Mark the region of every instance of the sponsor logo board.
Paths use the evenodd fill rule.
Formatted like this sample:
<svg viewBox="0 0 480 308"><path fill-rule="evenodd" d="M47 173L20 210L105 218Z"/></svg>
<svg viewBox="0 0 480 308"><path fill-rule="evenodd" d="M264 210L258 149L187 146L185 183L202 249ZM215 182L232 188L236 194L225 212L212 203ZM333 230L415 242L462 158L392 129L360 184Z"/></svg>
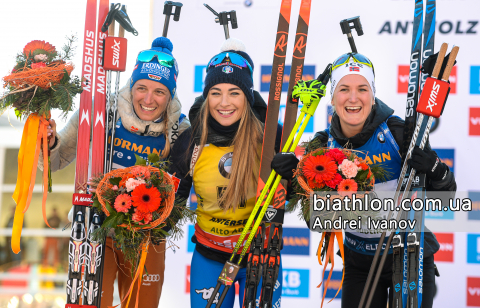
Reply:
<svg viewBox="0 0 480 308"><path fill-rule="evenodd" d="M470 307L480 307L480 277L467 277L467 306Z"/></svg>
<svg viewBox="0 0 480 308"><path fill-rule="evenodd" d="M309 298L309 269L282 269L283 277L282 296L291 297L298 297Z"/></svg>
<svg viewBox="0 0 480 308"><path fill-rule="evenodd" d="M480 191L475 191L477 192L469 192L469 198L472 202L472 211L469 211L468 214L468 220L480 220Z"/></svg>
<svg viewBox="0 0 480 308"><path fill-rule="evenodd" d="M339 289L341 283L342 277L342 271L333 271L330 279L325 298L327 299L331 299L335 297L336 300L340 300L342 295L342 291L340 289L340 291L336 297L335 296L337 293ZM330 271L326 271L324 275L322 287L321 296L323 296L324 291L325 283L327 280L330 273Z"/></svg>
<svg viewBox="0 0 480 308"><path fill-rule="evenodd" d="M467 263L480 264L480 234L467 234Z"/></svg>
<svg viewBox="0 0 480 308"><path fill-rule="evenodd" d="M436 238L440 245L440 247L439 251L435 253L435 261L449 262L453 262L454 260L454 234L452 233L435 233Z"/></svg>
<svg viewBox="0 0 480 308"><path fill-rule="evenodd" d="M469 135L472 136L480 136L480 107L470 107L469 112L469 121L468 119L469 125Z"/></svg>
<svg viewBox="0 0 480 308"><path fill-rule="evenodd" d="M310 245L310 230L306 228L293 228L283 227L283 244L282 255L288 255L286 254L295 255L309 255Z"/></svg>

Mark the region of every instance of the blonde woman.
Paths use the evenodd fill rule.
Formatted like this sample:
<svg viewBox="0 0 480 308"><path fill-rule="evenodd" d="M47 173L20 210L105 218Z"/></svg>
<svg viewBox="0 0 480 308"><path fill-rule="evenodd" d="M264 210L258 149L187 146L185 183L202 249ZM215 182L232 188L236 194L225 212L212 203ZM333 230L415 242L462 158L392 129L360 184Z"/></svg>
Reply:
<svg viewBox="0 0 480 308"><path fill-rule="evenodd" d="M234 39L229 39L223 45L220 53L214 56L208 64L203 97L198 97L189 114L193 125L180 136L172 150L172 170L181 181L176 198L183 199L188 198L193 184L197 196L197 221L192 239L196 246L192 259L190 277L190 287L191 307L204 307L212 294L224 264L229 258L251 212L254 207L266 109L266 105L258 93L253 90L253 62L246 52L243 43ZM239 282L240 290L240 306L242 306L246 272L244 263L235 280ZM221 307L233 307L236 289L231 287ZM282 274L280 268L279 279L273 297L273 303L280 303ZM277 133L277 152L280 139ZM214 299L214 307L218 299Z"/></svg>
<svg viewBox="0 0 480 308"><path fill-rule="evenodd" d="M140 52L133 72L128 84L119 91L118 100L118 117L115 121L116 128L114 144L113 169L129 167L135 165L135 154L147 159L148 154L156 152L163 159L169 157L171 147L175 143L177 136L190 126L190 122L181 112L181 105L176 94L176 81L178 74L177 63L172 54L173 45L168 38L160 37L153 41L152 48ZM118 273L118 289L122 300L128 292L132 279L128 262L124 260L123 252L116 248L114 238L107 236L103 278L101 307L105 308L113 304L113 293L115 280ZM65 128L57 134L55 124L52 119L49 135L53 136L50 143L51 157L51 167L53 172L65 167L75 159L76 153L79 112L77 111L72 117ZM164 279L165 261L165 243L161 243L149 251L146 261L146 267L149 275L153 275L158 278L148 284L143 284L139 296L139 307L158 307ZM135 304L136 292L132 292L131 307ZM68 216L72 222L73 209ZM126 300L121 307L126 307Z"/></svg>

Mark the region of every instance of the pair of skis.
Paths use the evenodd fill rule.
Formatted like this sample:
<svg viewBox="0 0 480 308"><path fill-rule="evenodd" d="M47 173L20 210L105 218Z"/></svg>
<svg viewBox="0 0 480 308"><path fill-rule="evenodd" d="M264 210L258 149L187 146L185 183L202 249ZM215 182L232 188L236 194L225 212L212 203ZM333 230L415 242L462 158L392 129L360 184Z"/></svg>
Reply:
<svg viewBox="0 0 480 308"><path fill-rule="evenodd" d="M275 153L275 143L283 80L291 10L291 0L282 0L276 38L267 111L257 192L257 202L233 250L231 257L226 263L206 307L211 307L221 286L225 286L215 306L220 307L238 272L241 263L250 247L247 265L247 275L243 307L256 307L257 289L261 277L263 276L261 296L259 306L265 308L272 307L272 299L280 265L280 252L282 240L282 228L286 195L286 181L281 182L281 178L276 172L271 170L271 162ZM292 99L292 93L295 83L302 78L310 12L311 0L302 0L300 10L294 49L282 137L282 152L293 152L298 144L305 128L318 105L305 102L300 118L295 122L298 105L298 99ZM265 222L271 223L267 244L267 249L264 254L266 233ZM248 238L242 249L242 244L249 230ZM324 83L323 90L329 78L321 78ZM300 127L299 132L294 140L295 134ZM241 253L236 258L241 247ZM273 200L273 206L269 207Z"/></svg>
<svg viewBox="0 0 480 308"><path fill-rule="evenodd" d="M67 308L87 307L100 307L102 285L103 265L105 252L104 243L92 240L91 234L103 223L103 214L89 210L87 222L86 217L86 207L91 206L91 194L88 193L87 184L89 162L90 138L90 131L93 125L91 166L91 175L96 176L108 171L108 165L105 153L105 145L108 133L108 125L105 125L106 119L105 112L111 110L106 108L106 97L109 101L110 89L110 77L105 80L106 74L105 64L110 58L105 59L106 48L103 41L109 39L102 29L102 21L106 20L109 14L109 0L100 0L98 5L97 0L87 0L86 17L84 37L82 72L82 82L83 90L80 99L76 162L75 191L72 202L74 206L74 216L69 244L69 265L67 287ZM121 13L116 19L122 24L131 24L123 6ZM95 97L93 115L93 123L89 123L92 119L92 97L93 93ZM119 6L112 5L112 9L119 11ZM111 27L115 24L112 18ZM117 77L117 93L119 79ZM97 4L99 9L97 17ZM114 35L110 30L109 34Z"/></svg>
<svg viewBox="0 0 480 308"><path fill-rule="evenodd" d="M404 198L408 198L412 187L410 200L419 199L425 200L426 179L424 174L416 175L416 170L408 166L407 160L411 158L412 152L415 146L423 149L427 141L430 129L434 119L441 116L449 90L448 79L454 64L459 48L453 47L441 81L437 79L447 50L447 44L442 44L432 76L422 75L420 81L420 60L425 58L432 54L434 44L436 0L428 0L426 4L425 25L423 32L423 53L421 48L422 39L423 17L424 6L422 0L417 0L415 4L414 27L410 60L409 89L406 112L403 149L404 163L400 175L394 199L397 204L398 212L390 212L387 219L402 219L402 210L398 205ZM365 307L369 307L372 301L374 293L384 265L389 247L393 243L393 291L393 308L420 308L422 304L423 288L423 269L424 211L415 212L410 210L408 214L408 219L417 221L416 227L408 232L398 230L390 234L383 254ZM383 232L378 245L360 302L359 307L363 308L384 241L387 232ZM418 97L419 91L423 91L419 102Z"/></svg>
<svg viewBox="0 0 480 308"><path fill-rule="evenodd" d="M288 39L289 24L283 23L281 17L279 22L272 69L269 98L264 135L257 193L257 200L263 200L262 190L268 189L275 190L273 205L270 200L264 203L269 206L264 215L257 216L264 218L255 235L255 246L251 247L248 257L246 282L244 298L244 308L256 307L257 287L263 275L259 307L272 307L272 301L280 266L280 251L282 244L283 224L288 181L283 179L277 187L268 188L267 183L272 172L271 167L271 162L273 158L280 103L281 89L282 83L278 92L279 72L280 66L275 63L275 57L282 57L284 66ZM287 96L281 143L282 151L294 152L298 142L294 142L295 146L288 149L289 137L297 131L298 125L294 129L298 107L298 98L292 98L293 87L302 78L307 41L311 6L311 0L302 0L300 8L296 32ZM269 235L267 241L267 249L265 253L260 241L260 237L265 238L266 228L264 223L270 223ZM308 119L303 122L308 124ZM277 73L273 69L277 67Z"/></svg>

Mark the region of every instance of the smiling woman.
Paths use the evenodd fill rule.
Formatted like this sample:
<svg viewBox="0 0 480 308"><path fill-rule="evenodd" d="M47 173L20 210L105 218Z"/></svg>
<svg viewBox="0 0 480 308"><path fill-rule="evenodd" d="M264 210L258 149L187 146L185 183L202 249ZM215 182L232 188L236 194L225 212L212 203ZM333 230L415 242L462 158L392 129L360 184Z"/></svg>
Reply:
<svg viewBox="0 0 480 308"><path fill-rule="evenodd" d="M190 297L191 307L205 307L209 298L203 295L202 290L206 290L215 285L225 262L229 257L254 207L263 133L263 124L266 114L266 104L258 93L253 90L253 81L252 76L254 65L242 42L230 38L223 45L220 53L211 58L208 63L203 96L197 98L189 113L192 126L181 135L172 150L172 168L169 173L175 173L181 180L176 196L179 200L188 198L193 185L198 200L197 221L192 242L196 243L191 265L190 278ZM232 287L227 294L222 306L226 308L234 307L235 291ZM245 286L246 268L240 268L235 280L242 286ZM281 278L280 285L273 294L273 302L277 302L281 294ZM277 132L276 152L279 152L279 143L282 131L280 126ZM241 287L239 299L242 306L244 288ZM246 258L240 266L245 267ZM281 266L278 276L282 277Z"/></svg>
<svg viewBox="0 0 480 308"><path fill-rule="evenodd" d="M156 153L163 159L167 159L170 154L170 145L175 143L177 136L190 126L189 122L181 112L181 105L176 93L176 83L178 72L176 61L172 54L173 45L168 38L160 37L152 41L152 47L139 53L134 70L128 82L118 93L118 118L113 120L116 129L114 138L109 138L114 146L114 151L112 169L118 169L134 166L136 154L146 160L149 154ZM101 307L105 308L112 305L113 299L114 282L118 274L118 289L122 299L128 294L132 279L128 262L125 262L124 253L119 249L115 248L115 240L111 237L107 237L105 251L105 263L103 275L103 285ZM79 111L77 110L73 115L64 129L57 134L54 120L51 120L50 133L53 137L50 144L52 173L63 168L74 160L76 155L78 124L79 126ZM138 301L140 307L154 307L158 305L162 289L165 264L165 241L152 248L147 256L145 264L151 274L159 275L159 280L148 287L140 289ZM136 301L136 292L132 292L132 301ZM167 223L167 231L173 224ZM164 59L169 59L169 62L159 62Z"/></svg>
<svg viewBox="0 0 480 308"><path fill-rule="evenodd" d="M393 114L393 110L375 96L375 78L373 64L366 56L356 53L348 53L341 56L334 61L331 79L331 103L335 110L329 128L316 134L313 140L307 144L306 153L313 152L320 147L354 149L357 155L371 164L371 157L381 157L380 161L372 160L392 174L385 181L375 178L375 191L384 191L392 193L396 188L402 164L402 159L399 152L403 139L404 121ZM377 230L369 230L365 224L361 231L345 228L345 251L344 282L342 290L342 308L357 307L368 275L379 238L375 236ZM445 164L440 162L428 143L423 151L416 147L408 163L415 166L417 173L427 173L427 190L456 191L456 183L453 175ZM435 271L433 254L439 249L439 244L432 232L425 232L424 277L424 288L422 308L432 307L435 284ZM388 293L392 294L392 259L388 259L389 266L385 266L372 303L370 307L386 307L389 298ZM335 170L341 167L339 162L330 161ZM388 215L387 211L379 211L378 216ZM393 250L389 247L386 252L391 254ZM389 306L393 306L391 295Z"/></svg>

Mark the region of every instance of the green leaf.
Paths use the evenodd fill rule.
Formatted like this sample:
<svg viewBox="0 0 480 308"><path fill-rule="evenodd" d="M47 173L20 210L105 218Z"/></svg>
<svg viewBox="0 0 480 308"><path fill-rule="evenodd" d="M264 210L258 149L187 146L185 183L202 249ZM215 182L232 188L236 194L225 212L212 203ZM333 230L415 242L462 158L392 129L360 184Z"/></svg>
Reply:
<svg viewBox="0 0 480 308"><path fill-rule="evenodd" d="M368 169L366 170L362 170L358 172L356 177L355 178L356 180L361 182L362 181L366 180L369 170Z"/></svg>
<svg viewBox="0 0 480 308"><path fill-rule="evenodd" d="M146 160L139 156L140 155L135 154L136 160L136 161L135 165L139 165L146 166L146 162L147 164Z"/></svg>
<svg viewBox="0 0 480 308"><path fill-rule="evenodd" d="M110 215L110 216L106 218L103 224L104 227L107 228L112 228L116 226L116 215Z"/></svg>
<svg viewBox="0 0 480 308"><path fill-rule="evenodd" d="M117 212L111 207L109 202L107 200L105 203L105 207L106 207L110 214L111 215L115 215Z"/></svg>
<svg viewBox="0 0 480 308"><path fill-rule="evenodd" d="M153 164L157 163L160 159L158 155L159 154L153 153L149 155L148 154L148 159L149 163Z"/></svg>
<svg viewBox="0 0 480 308"><path fill-rule="evenodd" d="M101 209L102 207L98 199L93 199L93 205L92 205L94 208Z"/></svg>
<svg viewBox="0 0 480 308"><path fill-rule="evenodd" d="M116 177L114 178L110 178L109 181L112 185L116 185L119 186L119 184L122 179L121 177Z"/></svg>
<svg viewBox="0 0 480 308"><path fill-rule="evenodd" d="M124 220L125 216L123 213L119 213L117 216L116 223L118 225L122 224Z"/></svg>

